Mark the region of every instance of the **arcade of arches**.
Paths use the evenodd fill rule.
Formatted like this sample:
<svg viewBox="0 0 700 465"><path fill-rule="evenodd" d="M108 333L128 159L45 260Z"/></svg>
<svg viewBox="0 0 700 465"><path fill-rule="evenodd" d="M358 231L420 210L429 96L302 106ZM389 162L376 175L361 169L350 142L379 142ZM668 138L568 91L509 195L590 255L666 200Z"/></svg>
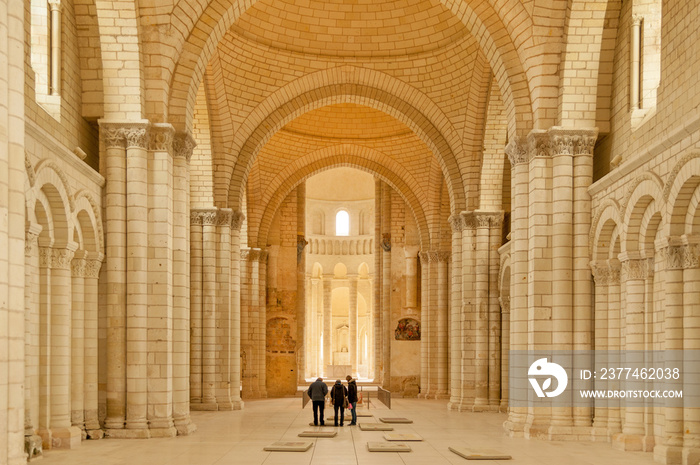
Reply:
<svg viewBox="0 0 700 465"><path fill-rule="evenodd" d="M648 452L658 463L694 465L700 456L700 408L623 408L613 403L558 411L508 406L508 350L577 350L600 349L675 350L700 348L700 114L700 0L95 0L0 0L0 465L26 463L25 441L40 441L44 450L79 447L84 440L168 437L195 433L190 411L243 410L246 400L292 395L310 378L348 373L405 397L442 400L452 412L507 412L507 435L539 439L610 442L615 448Z"/></svg>

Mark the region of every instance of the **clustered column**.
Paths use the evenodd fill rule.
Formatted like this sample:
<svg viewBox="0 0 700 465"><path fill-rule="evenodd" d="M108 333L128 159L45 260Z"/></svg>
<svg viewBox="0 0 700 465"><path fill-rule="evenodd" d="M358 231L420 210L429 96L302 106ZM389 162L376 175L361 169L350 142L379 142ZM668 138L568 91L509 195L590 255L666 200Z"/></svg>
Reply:
<svg viewBox="0 0 700 465"><path fill-rule="evenodd" d="M265 277L266 273L267 252L254 248L240 250L242 262L246 264L244 273L241 280L242 299L241 320L241 336L243 391L243 398L257 398L266 397L265 375L266 365L265 335L266 325Z"/></svg>

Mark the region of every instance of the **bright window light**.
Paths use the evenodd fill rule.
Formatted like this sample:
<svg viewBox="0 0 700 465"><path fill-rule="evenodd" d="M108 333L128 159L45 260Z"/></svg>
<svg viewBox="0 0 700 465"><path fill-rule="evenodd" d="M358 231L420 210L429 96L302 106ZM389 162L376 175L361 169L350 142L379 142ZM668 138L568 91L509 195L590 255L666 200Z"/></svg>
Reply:
<svg viewBox="0 0 700 465"><path fill-rule="evenodd" d="M348 212L342 210L337 213L336 218L336 236L349 236L350 225L349 224L349 216Z"/></svg>

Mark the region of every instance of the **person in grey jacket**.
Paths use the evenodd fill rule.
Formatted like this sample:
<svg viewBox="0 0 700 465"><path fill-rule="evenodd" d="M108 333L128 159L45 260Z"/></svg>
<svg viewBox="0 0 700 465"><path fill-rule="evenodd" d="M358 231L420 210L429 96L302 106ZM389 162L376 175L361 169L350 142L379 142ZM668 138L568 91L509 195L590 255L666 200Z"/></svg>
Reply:
<svg viewBox="0 0 700 465"><path fill-rule="evenodd" d="M323 379L319 377L315 382L311 384L307 392L308 396L311 398L313 406L314 425L319 426L319 409L320 411L320 425L325 426L324 415L324 411L325 397L328 392L328 387L323 381Z"/></svg>

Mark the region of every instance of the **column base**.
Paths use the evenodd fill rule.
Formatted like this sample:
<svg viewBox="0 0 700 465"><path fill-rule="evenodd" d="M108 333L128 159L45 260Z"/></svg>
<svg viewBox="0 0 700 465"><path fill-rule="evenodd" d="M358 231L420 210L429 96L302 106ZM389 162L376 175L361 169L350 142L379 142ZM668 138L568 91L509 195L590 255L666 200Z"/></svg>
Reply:
<svg viewBox="0 0 700 465"><path fill-rule="evenodd" d="M74 449L81 445L82 437L82 432L80 428L71 426L72 427L56 428L52 428L49 430L40 430L39 434L42 438L43 445L45 449ZM47 431L49 434L45 435Z"/></svg>
<svg viewBox="0 0 700 465"><path fill-rule="evenodd" d="M124 439L148 439L151 437L149 429L138 428L140 429L107 429L105 432L105 438Z"/></svg>
<svg viewBox="0 0 700 465"><path fill-rule="evenodd" d="M175 437L178 433L177 429L173 426L165 428L149 428L150 434L150 438L164 438Z"/></svg>
<svg viewBox="0 0 700 465"><path fill-rule="evenodd" d="M41 436L35 434L25 435L25 452L27 455L27 461L31 461L34 459L42 458L43 454L43 441Z"/></svg>
<svg viewBox="0 0 700 465"><path fill-rule="evenodd" d="M476 398L472 407L472 412L482 412L497 411L492 409L493 406L489 404L487 399L481 398Z"/></svg>
<svg viewBox="0 0 700 465"><path fill-rule="evenodd" d="M232 402L233 410L242 410L244 407L244 402L241 400L233 400Z"/></svg>
<svg viewBox="0 0 700 465"><path fill-rule="evenodd" d="M218 405L217 403L213 402L209 403L191 403L189 408L193 411L215 411L219 410Z"/></svg>
<svg viewBox="0 0 700 465"><path fill-rule="evenodd" d="M610 439L608 435L608 430L606 426L594 426L590 429L591 435L591 441L596 442L609 442Z"/></svg>
<svg viewBox="0 0 700 465"><path fill-rule="evenodd" d="M659 445L654 448L654 460L659 463L666 465L682 465L683 456L683 452L682 448L678 446Z"/></svg>
<svg viewBox="0 0 700 465"><path fill-rule="evenodd" d="M523 429L524 437L528 439L540 439L549 440L549 430L550 426L546 424L526 424Z"/></svg>
<svg viewBox="0 0 700 465"><path fill-rule="evenodd" d="M584 442L591 441L591 426L572 426L554 425L549 427L549 435L548 439L551 441L569 441Z"/></svg>
<svg viewBox="0 0 700 465"><path fill-rule="evenodd" d="M524 424L510 420L506 420L503 425L504 430L507 436L513 438L524 438Z"/></svg>
<svg viewBox="0 0 700 465"><path fill-rule="evenodd" d="M192 422L190 417L188 413L188 415L182 418L174 420L174 425L177 431L177 435L181 436L185 436L189 435L193 433L197 430L197 426Z"/></svg>
<svg viewBox="0 0 700 465"><path fill-rule="evenodd" d="M233 405L233 404L230 400L226 400L224 401L217 401L218 409L220 411L230 411L234 410Z"/></svg>
<svg viewBox="0 0 700 465"><path fill-rule="evenodd" d="M87 439L93 439L95 440L104 438L104 432L101 428L98 420L97 419L97 411L86 411L85 414L86 419L85 422L85 428L87 435Z"/></svg>
<svg viewBox="0 0 700 465"><path fill-rule="evenodd" d="M638 451L651 452L654 448L654 438L649 436L620 433L612 435L612 448L617 450L628 451Z"/></svg>

